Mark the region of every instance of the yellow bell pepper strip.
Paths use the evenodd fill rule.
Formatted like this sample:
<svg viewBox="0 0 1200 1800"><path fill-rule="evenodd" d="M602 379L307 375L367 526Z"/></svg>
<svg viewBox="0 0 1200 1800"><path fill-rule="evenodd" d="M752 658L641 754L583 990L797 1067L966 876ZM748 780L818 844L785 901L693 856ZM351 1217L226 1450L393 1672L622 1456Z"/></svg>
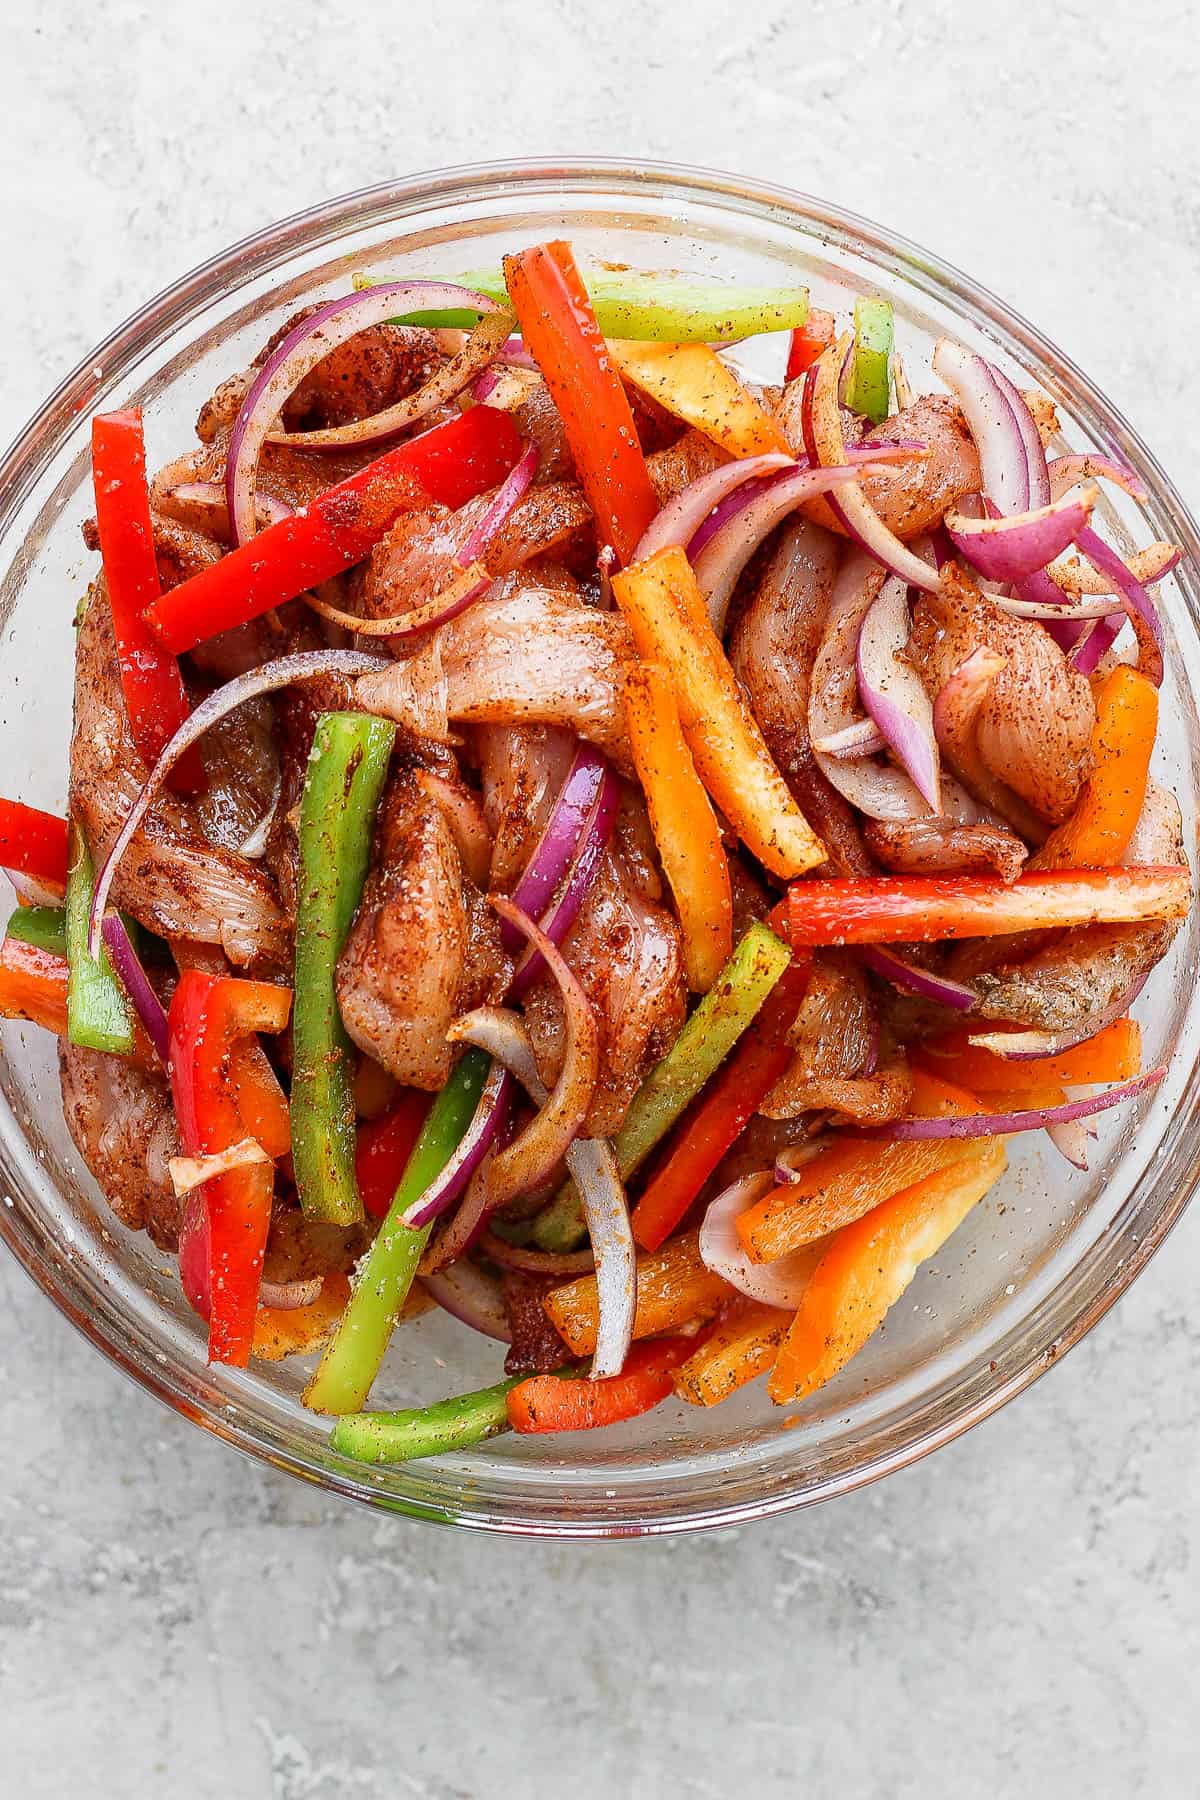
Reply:
<svg viewBox="0 0 1200 1800"><path fill-rule="evenodd" d="M846 389L846 403L850 409L879 424L888 416L890 395L890 362L894 341L894 317L891 303L859 296L854 305L854 334L848 383Z"/></svg>
<svg viewBox="0 0 1200 1800"><path fill-rule="evenodd" d="M826 861L826 851L805 820L771 756L760 729L712 627L685 551L672 545L613 578L613 592L641 657L664 665L675 688L682 727L704 786L745 844L771 873L787 881Z"/></svg>
<svg viewBox="0 0 1200 1800"><path fill-rule="evenodd" d="M737 1219L739 1241L753 1261L772 1262L856 1220L899 1191L961 1159L962 1143L953 1138L879 1143L843 1137L799 1169L797 1180L772 1188ZM916 1116L969 1116L982 1114L982 1105L973 1094L926 1071L914 1067L910 1113Z"/></svg>
<svg viewBox="0 0 1200 1800"><path fill-rule="evenodd" d="M603 336L625 340L711 343L802 326L809 317L809 298L806 288L729 287L693 282L682 276L635 270L588 269L581 276ZM471 329L480 315L465 308L403 315L393 322L400 324L422 324L429 328ZM494 268L457 277L458 282L503 304L508 298L504 275Z"/></svg>
<svg viewBox="0 0 1200 1800"><path fill-rule="evenodd" d="M487 1076L491 1058L472 1048L463 1055L429 1110L388 1213L360 1269L352 1297L314 1375L301 1398L313 1411L340 1414L361 1410L382 1361L393 1328L404 1305L432 1226L410 1229L402 1216L441 1172L472 1120Z"/></svg>
<svg viewBox="0 0 1200 1800"><path fill-rule="evenodd" d="M730 1286L703 1263L698 1250L698 1232L674 1239L657 1252L637 1258L637 1300L633 1331L634 1340L668 1333L693 1320L710 1318L734 1293ZM594 1351L599 1320L598 1284L595 1275L586 1275L552 1290L543 1298L543 1309L574 1356L588 1356Z"/></svg>
<svg viewBox="0 0 1200 1800"><path fill-rule="evenodd" d="M557 240L505 258L505 276L524 342L536 361L563 422L572 457L595 518L600 544L611 544L621 564L627 563L658 509L626 392L601 334L569 246Z"/></svg>
<svg viewBox="0 0 1200 1800"><path fill-rule="evenodd" d="M65 890L69 863L68 826L66 820L20 802L0 798L0 868L28 875L60 894Z"/></svg>
<svg viewBox="0 0 1200 1800"><path fill-rule="evenodd" d="M1186 868L1149 866L1102 870L1061 870L1021 876L1009 886L996 876L833 878L794 883L789 892L790 931L793 944L809 946L941 941L968 937L1001 936L1020 930L1179 919L1187 915L1190 905L1190 874Z"/></svg>
<svg viewBox="0 0 1200 1800"><path fill-rule="evenodd" d="M723 1062L789 966L792 952L766 926L755 922L743 936L718 979L691 1014L670 1051L656 1064L638 1091L612 1144L622 1179L636 1171ZM570 1250L580 1241L584 1228L582 1209L574 1184L569 1182L536 1220L532 1238L541 1249Z"/></svg>
<svg viewBox="0 0 1200 1800"><path fill-rule="evenodd" d="M291 991L274 985L186 969L180 976L169 1009L170 1077L181 1142L187 1157L204 1157L230 1149L252 1135L251 1123L261 1111L263 1093L245 1090L245 1063L236 1052L257 1031L280 1032L286 1027L291 1007ZM180 1233L180 1278L189 1302L209 1322L208 1360L245 1367L252 1348L259 1287L272 1206L275 1167L270 1160L232 1168L192 1189L187 1196Z"/></svg>
<svg viewBox="0 0 1200 1800"><path fill-rule="evenodd" d="M68 1036L74 1044L119 1055L130 1055L134 1047L133 1013L115 976L106 950L102 946L98 958L93 958L88 949L90 915L94 890L94 871L89 847L79 826L71 824L71 858L66 889L65 916L69 976L68 995Z"/></svg>
<svg viewBox="0 0 1200 1800"><path fill-rule="evenodd" d="M743 458L776 452L790 454L789 444L780 426L709 345L698 343L647 343L608 339L608 351L623 376L678 419L695 428L732 457Z"/></svg>
<svg viewBox="0 0 1200 1800"><path fill-rule="evenodd" d="M141 616L161 595L151 516L141 409L137 408L96 416L92 422L92 468L97 528L112 619L119 675L132 737L144 762L151 769L191 709L178 664L156 639ZM178 793L196 794L206 787L204 764L195 744L174 765L167 780Z"/></svg>
<svg viewBox="0 0 1200 1800"><path fill-rule="evenodd" d="M690 1338L660 1338L633 1346L619 1374L592 1380L580 1381L555 1375L536 1375L520 1381L507 1395L507 1420L515 1431L525 1435L577 1431L607 1427L628 1420L654 1408L672 1393L672 1372L689 1356L694 1345Z"/></svg>
<svg viewBox="0 0 1200 1800"><path fill-rule="evenodd" d="M323 714L318 721L309 758L300 810L291 1109L294 1170L302 1209L309 1218L349 1226L364 1217L355 1177L355 1118L352 1051L338 1008L335 989L336 964L360 901L369 863L373 823L395 739L395 725L367 714Z"/></svg>
<svg viewBox="0 0 1200 1800"><path fill-rule="evenodd" d="M635 767L644 791L652 829L679 918L686 980L692 992L707 993L732 951L733 914L729 866L718 823L685 740L669 678L659 666L645 662L629 670L624 687L625 712Z"/></svg>
<svg viewBox="0 0 1200 1800"><path fill-rule="evenodd" d="M779 1405L803 1400L837 1374L865 1344L912 1281L920 1265L934 1255L1004 1172L1008 1162L1002 1142L989 1140L956 1161L895 1194L835 1235L811 1278L780 1350L768 1383L770 1398Z"/></svg>
<svg viewBox="0 0 1200 1800"><path fill-rule="evenodd" d="M972 1044L965 1029L926 1041L920 1046L919 1061L935 1070L944 1060L954 1079L973 1091L989 1095L1024 1086L1033 1087L1046 1083L1067 1086L1114 1083L1134 1078L1141 1070L1141 1031L1136 1021L1121 1018L1107 1026L1093 1037L1055 1055L1017 1060L1006 1058L982 1046Z"/></svg>
<svg viewBox="0 0 1200 1800"><path fill-rule="evenodd" d="M434 500L453 509L502 482L522 453L522 442L511 417L498 408L477 406L397 446L154 601L142 615L157 641L178 655L209 638L252 620L363 560L401 513Z"/></svg>
<svg viewBox="0 0 1200 1800"><path fill-rule="evenodd" d="M719 1404L744 1385L768 1371L774 1365L779 1348L791 1324L793 1314L753 1302L731 1314L718 1325L673 1376L676 1395L690 1404L707 1407Z"/></svg>
<svg viewBox="0 0 1200 1800"><path fill-rule="evenodd" d="M1104 679L1096 695L1096 722L1092 738L1093 768L1070 817L1052 832L1030 862L1029 869L1108 867L1121 863L1143 807L1158 721L1158 690L1148 678L1130 665L1119 665Z"/></svg>

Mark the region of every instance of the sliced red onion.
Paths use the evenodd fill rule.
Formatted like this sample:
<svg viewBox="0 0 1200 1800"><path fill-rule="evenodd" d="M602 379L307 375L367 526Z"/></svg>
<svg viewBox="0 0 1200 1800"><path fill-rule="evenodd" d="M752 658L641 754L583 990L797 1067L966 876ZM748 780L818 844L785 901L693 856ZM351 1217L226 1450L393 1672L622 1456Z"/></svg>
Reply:
<svg viewBox="0 0 1200 1800"><path fill-rule="evenodd" d="M598 1330L591 1372L593 1380L620 1373L629 1350L636 1307L637 1266L627 1201L611 1145L608 1140L576 1138L566 1152L566 1162L580 1195L595 1261L598 1298ZM517 1015L505 1008L481 1008L454 1027L457 1033L508 1066L527 1090L536 1107L543 1108L550 1097L538 1074L528 1031Z"/></svg>
<svg viewBox="0 0 1200 1800"><path fill-rule="evenodd" d="M1028 508L1035 509L1047 505L1053 498L1043 443L1035 420L1024 396L1005 373L996 364L988 364L994 380L1013 413L1025 449L1028 484Z"/></svg>
<svg viewBox="0 0 1200 1800"><path fill-rule="evenodd" d="M887 742L874 720L869 718L858 720L811 744L814 751L823 756L852 759L875 755L887 749Z"/></svg>
<svg viewBox="0 0 1200 1800"><path fill-rule="evenodd" d="M511 897L514 904L531 917L540 917L578 851L581 840L609 772L605 757L590 744L581 741L543 832ZM517 927L503 920L499 931L505 948L514 953L526 942Z"/></svg>
<svg viewBox="0 0 1200 1800"><path fill-rule="evenodd" d="M1089 1139L1094 1139L1096 1135L1095 1129L1082 1120L1065 1120L1046 1124L1047 1135L1054 1147L1075 1167L1083 1171L1088 1169L1088 1151Z"/></svg>
<svg viewBox="0 0 1200 1800"><path fill-rule="evenodd" d="M65 887L45 882L24 872L5 869L5 873L18 897L28 905L49 907L55 909L61 908L64 903Z"/></svg>
<svg viewBox="0 0 1200 1800"><path fill-rule="evenodd" d="M1059 559L1046 570L1051 579L1070 596L1112 594L1118 590L1110 577L1096 570L1087 562L1069 563ZM1132 554L1125 565L1130 574L1144 586L1156 583L1171 573L1181 560L1182 553L1178 546L1165 542L1156 542Z"/></svg>
<svg viewBox="0 0 1200 1800"><path fill-rule="evenodd" d="M560 946L572 928L598 872L614 827L619 798L619 786L615 774L606 766L601 786L561 894L540 920L540 926L552 943ZM538 950L530 950L517 968L509 990L510 999L519 999L545 970L545 961Z"/></svg>
<svg viewBox="0 0 1200 1800"><path fill-rule="evenodd" d="M774 1181L779 1185L787 1185L799 1181L803 1168L826 1149L831 1141L828 1136L819 1136L800 1143L787 1146L777 1153L774 1168Z"/></svg>
<svg viewBox="0 0 1200 1800"><path fill-rule="evenodd" d="M540 374L537 362L532 355L525 347L522 339L515 335L509 337L497 353L496 360L511 367L520 367Z"/></svg>
<svg viewBox="0 0 1200 1800"><path fill-rule="evenodd" d="M1098 569L1111 578L1124 603L1139 644L1139 669L1157 686L1163 679L1162 631L1156 608L1148 593L1118 554L1089 526L1076 537L1079 549Z"/></svg>
<svg viewBox="0 0 1200 1800"><path fill-rule="evenodd" d="M196 481L181 484L171 490L171 498L176 498L188 504L210 508L213 512L228 515L226 490L222 483ZM265 526L273 525L292 515L295 509L282 500L263 492L256 492L255 499L256 518L258 523Z"/></svg>
<svg viewBox="0 0 1200 1800"><path fill-rule="evenodd" d="M595 1266L594 1252L588 1247L574 1252L555 1253L509 1243L489 1230L485 1230L480 1240L480 1248L489 1259L501 1267L522 1273L559 1275L569 1277L590 1272Z"/></svg>
<svg viewBox="0 0 1200 1800"><path fill-rule="evenodd" d="M279 658L233 679L204 699L170 739L138 795L98 876L89 922L89 952L94 958L99 952L101 929L114 877L130 843L169 772L181 756L215 724L249 700L322 675L358 675L391 665L388 660L353 650L324 649Z"/></svg>
<svg viewBox="0 0 1200 1800"><path fill-rule="evenodd" d="M472 389L472 397L476 403L484 403L494 391L501 380L501 371L494 363L482 373L476 380Z"/></svg>
<svg viewBox="0 0 1200 1800"><path fill-rule="evenodd" d="M827 1248L818 1241L768 1264L753 1263L743 1248L736 1232L736 1219L775 1185L770 1171L748 1175L729 1186L709 1205L700 1229L698 1241L699 1254L706 1267L754 1302L792 1312L797 1308L815 1268Z"/></svg>
<svg viewBox="0 0 1200 1800"><path fill-rule="evenodd" d="M883 1126L860 1129L853 1136L883 1141L992 1136L1005 1135L1044 1128L1051 1124L1083 1119L1110 1109L1158 1085L1166 1074L1166 1066L1161 1066L1133 1079L1116 1085L1088 1098L1070 1101L1052 1107L1005 1113L931 1118L905 1118Z"/></svg>
<svg viewBox="0 0 1200 1800"><path fill-rule="evenodd" d="M802 394L801 419L806 445L815 462L828 468L840 467L853 460L847 453L838 398L838 377L851 336L847 335L823 354L807 373ZM923 590L936 591L940 583L936 570L896 537L873 508L858 483L840 488L837 496L829 499L831 509L852 538L892 573ZM887 460L876 455L888 446L871 444L857 447L864 459Z"/></svg>
<svg viewBox="0 0 1200 1800"><path fill-rule="evenodd" d="M497 302L454 284L421 281L380 284L327 302L288 332L258 372L235 419L227 454L226 491L231 536L235 547L248 540L255 532L255 478L261 450L283 405L303 379L332 351L364 329L383 323L398 312L464 306L485 315L500 312ZM429 393L431 384L409 400L417 400ZM451 395L437 395L430 407ZM378 442L379 438L362 438L359 443ZM405 423L422 414L411 412Z"/></svg>
<svg viewBox="0 0 1200 1800"><path fill-rule="evenodd" d="M440 1173L403 1215L403 1224L414 1230L432 1223L461 1195L494 1142L509 1112L514 1089L513 1078L503 1066L492 1064L473 1117L457 1147Z"/></svg>
<svg viewBox="0 0 1200 1800"><path fill-rule="evenodd" d="M940 339L935 348L931 367L958 399L979 456L983 491L1004 516L1021 512L1036 504L1031 495L1028 448L1019 418L997 378L997 371L981 356L947 339Z"/></svg>
<svg viewBox="0 0 1200 1800"><path fill-rule="evenodd" d="M990 596L998 608L1011 616L1050 621L1071 626L1078 624L1083 628L1082 622L1113 616L1111 597L1098 597L1085 602L1075 603L1066 595L1052 586L1051 591L1058 597L1046 602L1029 601L1005 594L995 593ZM1125 613L1115 615L1122 625L1125 620ZM1080 633L1073 633L1074 642Z"/></svg>
<svg viewBox="0 0 1200 1800"><path fill-rule="evenodd" d="M1126 614L1110 615L1096 621L1091 630L1079 640L1070 653L1070 662L1077 672L1085 676L1092 675L1119 635L1126 621Z"/></svg>
<svg viewBox="0 0 1200 1800"><path fill-rule="evenodd" d="M259 1282L259 1303L261 1307L282 1311L295 1310L314 1303L322 1291L323 1279L320 1275L287 1283Z"/></svg>
<svg viewBox="0 0 1200 1800"><path fill-rule="evenodd" d="M460 1260L432 1274L418 1277L420 1284L443 1310L472 1329L496 1341L511 1342L511 1331L497 1281L468 1261Z"/></svg>
<svg viewBox="0 0 1200 1800"><path fill-rule="evenodd" d="M904 412L914 404L915 395L907 376L900 352L894 348L892 353L891 370L897 412Z"/></svg>
<svg viewBox="0 0 1200 1800"><path fill-rule="evenodd" d="M169 1037L167 1015L149 980L120 914L109 913L103 919L102 936L116 975L123 985L164 1067L169 1062Z"/></svg>
<svg viewBox="0 0 1200 1800"><path fill-rule="evenodd" d="M1100 490L1092 483L1080 495L1068 494L1039 509L997 518L972 519L951 508L943 519L944 526L956 548L986 577L997 582L1015 582L1040 571L1077 539L1088 523Z"/></svg>
<svg viewBox="0 0 1200 1800"><path fill-rule="evenodd" d="M457 617L484 596L492 585L492 578L482 562L475 562L452 580L447 587L428 601L406 613L375 618L349 613L311 593L304 594L305 603L321 617L342 628L362 636L392 640L408 638L431 630Z"/></svg>
<svg viewBox="0 0 1200 1800"><path fill-rule="evenodd" d="M932 705L920 677L904 657L910 629L907 583L895 575L887 579L863 619L856 648L858 690L863 705L934 814L941 812L939 758L933 727Z"/></svg>
<svg viewBox="0 0 1200 1800"><path fill-rule="evenodd" d="M1124 1017L1142 991L1149 976L1141 975L1109 1006L1073 1027L1056 1032L1029 1029L1012 1032L994 1031L973 1035L968 1039L971 1045L983 1048L1007 1060L1022 1061L1058 1055L1088 1041L1116 1020Z"/></svg>
<svg viewBox="0 0 1200 1800"><path fill-rule="evenodd" d="M456 561L465 568L479 559L490 541L523 497L532 482L538 466L539 454L535 446L530 444L497 491L490 504L457 554Z"/></svg>
<svg viewBox="0 0 1200 1800"><path fill-rule="evenodd" d="M797 467L794 459L783 453L776 452L725 463L694 480L662 508L645 532L634 553L634 561L641 561L661 549L672 546L691 547L694 556L724 520L714 521L713 510L745 484L760 477Z"/></svg>
<svg viewBox="0 0 1200 1800"><path fill-rule="evenodd" d="M899 988L940 1005L964 1012L972 1010L978 998L970 987L911 962L880 946L863 946L859 953L861 961L875 973Z"/></svg>
<svg viewBox="0 0 1200 1800"><path fill-rule="evenodd" d="M1061 456L1050 461L1047 466L1051 498L1056 500L1082 482L1108 479L1137 501L1144 502L1148 499L1148 493L1139 477L1126 466L1102 455L1087 453Z"/></svg>
<svg viewBox="0 0 1200 1800"><path fill-rule="evenodd" d="M597 557L597 571L599 587L598 603L600 610L610 612L615 609L615 601L612 588L612 578L616 565L616 553L612 545L605 544L601 548Z"/></svg>

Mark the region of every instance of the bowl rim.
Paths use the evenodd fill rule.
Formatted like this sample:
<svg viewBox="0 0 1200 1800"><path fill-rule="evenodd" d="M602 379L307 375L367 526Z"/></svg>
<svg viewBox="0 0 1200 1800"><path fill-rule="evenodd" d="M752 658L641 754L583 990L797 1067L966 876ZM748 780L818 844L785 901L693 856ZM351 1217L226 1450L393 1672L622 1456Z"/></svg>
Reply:
<svg viewBox="0 0 1200 1800"><path fill-rule="evenodd" d="M874 251L887 263L902 260L904 280L933 294L965 292L975 313L1062 373L1064 379L1131 442L1156 477L1156 495L1198 542L1200 534L1182 497L1140 435L1076 364L1015 309L939 255L857 213L787 186L692 165L644 158L501 159L451 165L349 191L287 215L206 258L125 318L61 380L0 456L0 504L10 517L19 510L66 433L100 394L116 365L184 321L217 277L236 272L238 289L271 270L287 253L320 248L374 215L381 203L403 204L406 214L422 202L449 202L482 183L514 194L560 182L577 193L615 183L667 186L678 197L748 212L795 215ZM503 1535L543 1538L626 1538L725 1527L794 1511L865 1487L949 1444L1023 1392L1093 1328L1137 1278L1182 1216L1200 1174L1200 1159L1194 1158L1185 1178L1109 1278L1081 1303L1045 1349L917 1435L825 1480L821 1488L779 1486L779 1491L723 1502L717 1497L633 1524L599 1511L541 1519L410 1500L268 1443L238 1407L239 1425L230 1425L219 1406L199 1404L165 1369L137 1359L124 1343L107 1334L87 1303L80 1275L46 1256L31 1226L11 1203L0 1205L0 1238L59 1311L131 1381L175 1412L182 1413L248 1457L357 1501L413 1517Z"/></svg>

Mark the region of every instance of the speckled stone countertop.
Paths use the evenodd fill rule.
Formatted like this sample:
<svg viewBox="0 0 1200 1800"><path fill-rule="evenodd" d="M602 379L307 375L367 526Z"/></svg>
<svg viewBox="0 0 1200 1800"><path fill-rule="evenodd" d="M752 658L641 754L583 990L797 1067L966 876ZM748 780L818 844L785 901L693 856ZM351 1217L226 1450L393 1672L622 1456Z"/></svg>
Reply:
<svg viewBox="0 0 1200 1800"><path fill-rule="evenodd" d="M1050 1377L982 1429L901 1477L823 1510L702 1538L577 1548L490 1541L366 1515L243 1461L135 1391L78 1338L7 1258L0 1259L0 1789L46 1800L365 1800L365 1796L693 1799L846 1794L862 1800L1090 1795L1167 1800L1196 1794L1200 1604L1196 1494L1200 1484L1200 1215L1195 1209L1130 1295ZM763 175L834 198L929 244L1019 305L1101 382L1200 505L1195 296L1200 285L1200 160L1194 123L1200 40L1185 0L1016 1L1002 8L892 0L687 5L443 0L432 8L212 0L195 7L14 0L4 18L0 432L7 436L89 345L156 288L235 238L315 199L403 172L489 156L594 152L669 157Z"/></svg>

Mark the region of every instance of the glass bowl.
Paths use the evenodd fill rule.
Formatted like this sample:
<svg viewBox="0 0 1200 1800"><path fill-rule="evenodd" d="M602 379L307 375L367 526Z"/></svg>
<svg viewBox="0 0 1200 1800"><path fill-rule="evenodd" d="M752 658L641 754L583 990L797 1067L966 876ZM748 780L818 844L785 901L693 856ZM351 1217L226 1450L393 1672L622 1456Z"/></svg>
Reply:
<svg viewBox="0 0 1200 1800"><path fill-rule="evenodd" d="M1168 1079L1150 1102L1103 1118L1092 1174L1079 1174L1044 1146L1017 1139L1010 1174L922 1272L879 1334L839 1378L799 1409L773 1409L760 1382L711 1412L670 1404L614 1432L556 1440L503 1436L473 1452L393 1469L363 1468L331 1453L325 1424L298 1405L306 1363L210 1370L199 1323L182 1302L171 1260L115 1223L73 1150L62 1123L53 1043L34 1029L7 1023L0 1032L0 1233L45 1293L111 1360L150 1392L241 1450L336 1492L414 1516L497 1531L560 1536L620 1536L729 1524L834 1497L901 1467L956 1436L1025 1388L1097 1320L1143 1267L1186 1204L1198 1170L1195 927L1189 923L1139 1003L1148 1062L1172 1057ZM346 290L355 271L446 277L499 260L501 251L555 234L569 237L584 256L726 280L809 283L816 305L845 308L857 290L890 297L909 375L920 388L935 338L949 332L1052 395L1072 445L1114 450L1146 480L1152 535L1182 543L1186 560L1162 592L1170 649L1160 768L1170 770L1194 842L1197 777L1197 528L1151 452L1076 367L1016 314L940 260L866 221L782 188L671 166L566 162L479 165L380 186L320 205L253 236L184 277L109 337L50 397L0 464L0 761L3 791L57 810L64 805L75 604L92 565L78 530L90 510L89 419L97 409L143 404L152 468L187 446L201 401L302 304ZM497 1379L498 1351L436 1312L397 1331L373 1404L415 1404ZM773 337L743 346L751 373L778 380L785 340ZM1136 519L1120 495L1109 523L1120 536Z"/></svg>

